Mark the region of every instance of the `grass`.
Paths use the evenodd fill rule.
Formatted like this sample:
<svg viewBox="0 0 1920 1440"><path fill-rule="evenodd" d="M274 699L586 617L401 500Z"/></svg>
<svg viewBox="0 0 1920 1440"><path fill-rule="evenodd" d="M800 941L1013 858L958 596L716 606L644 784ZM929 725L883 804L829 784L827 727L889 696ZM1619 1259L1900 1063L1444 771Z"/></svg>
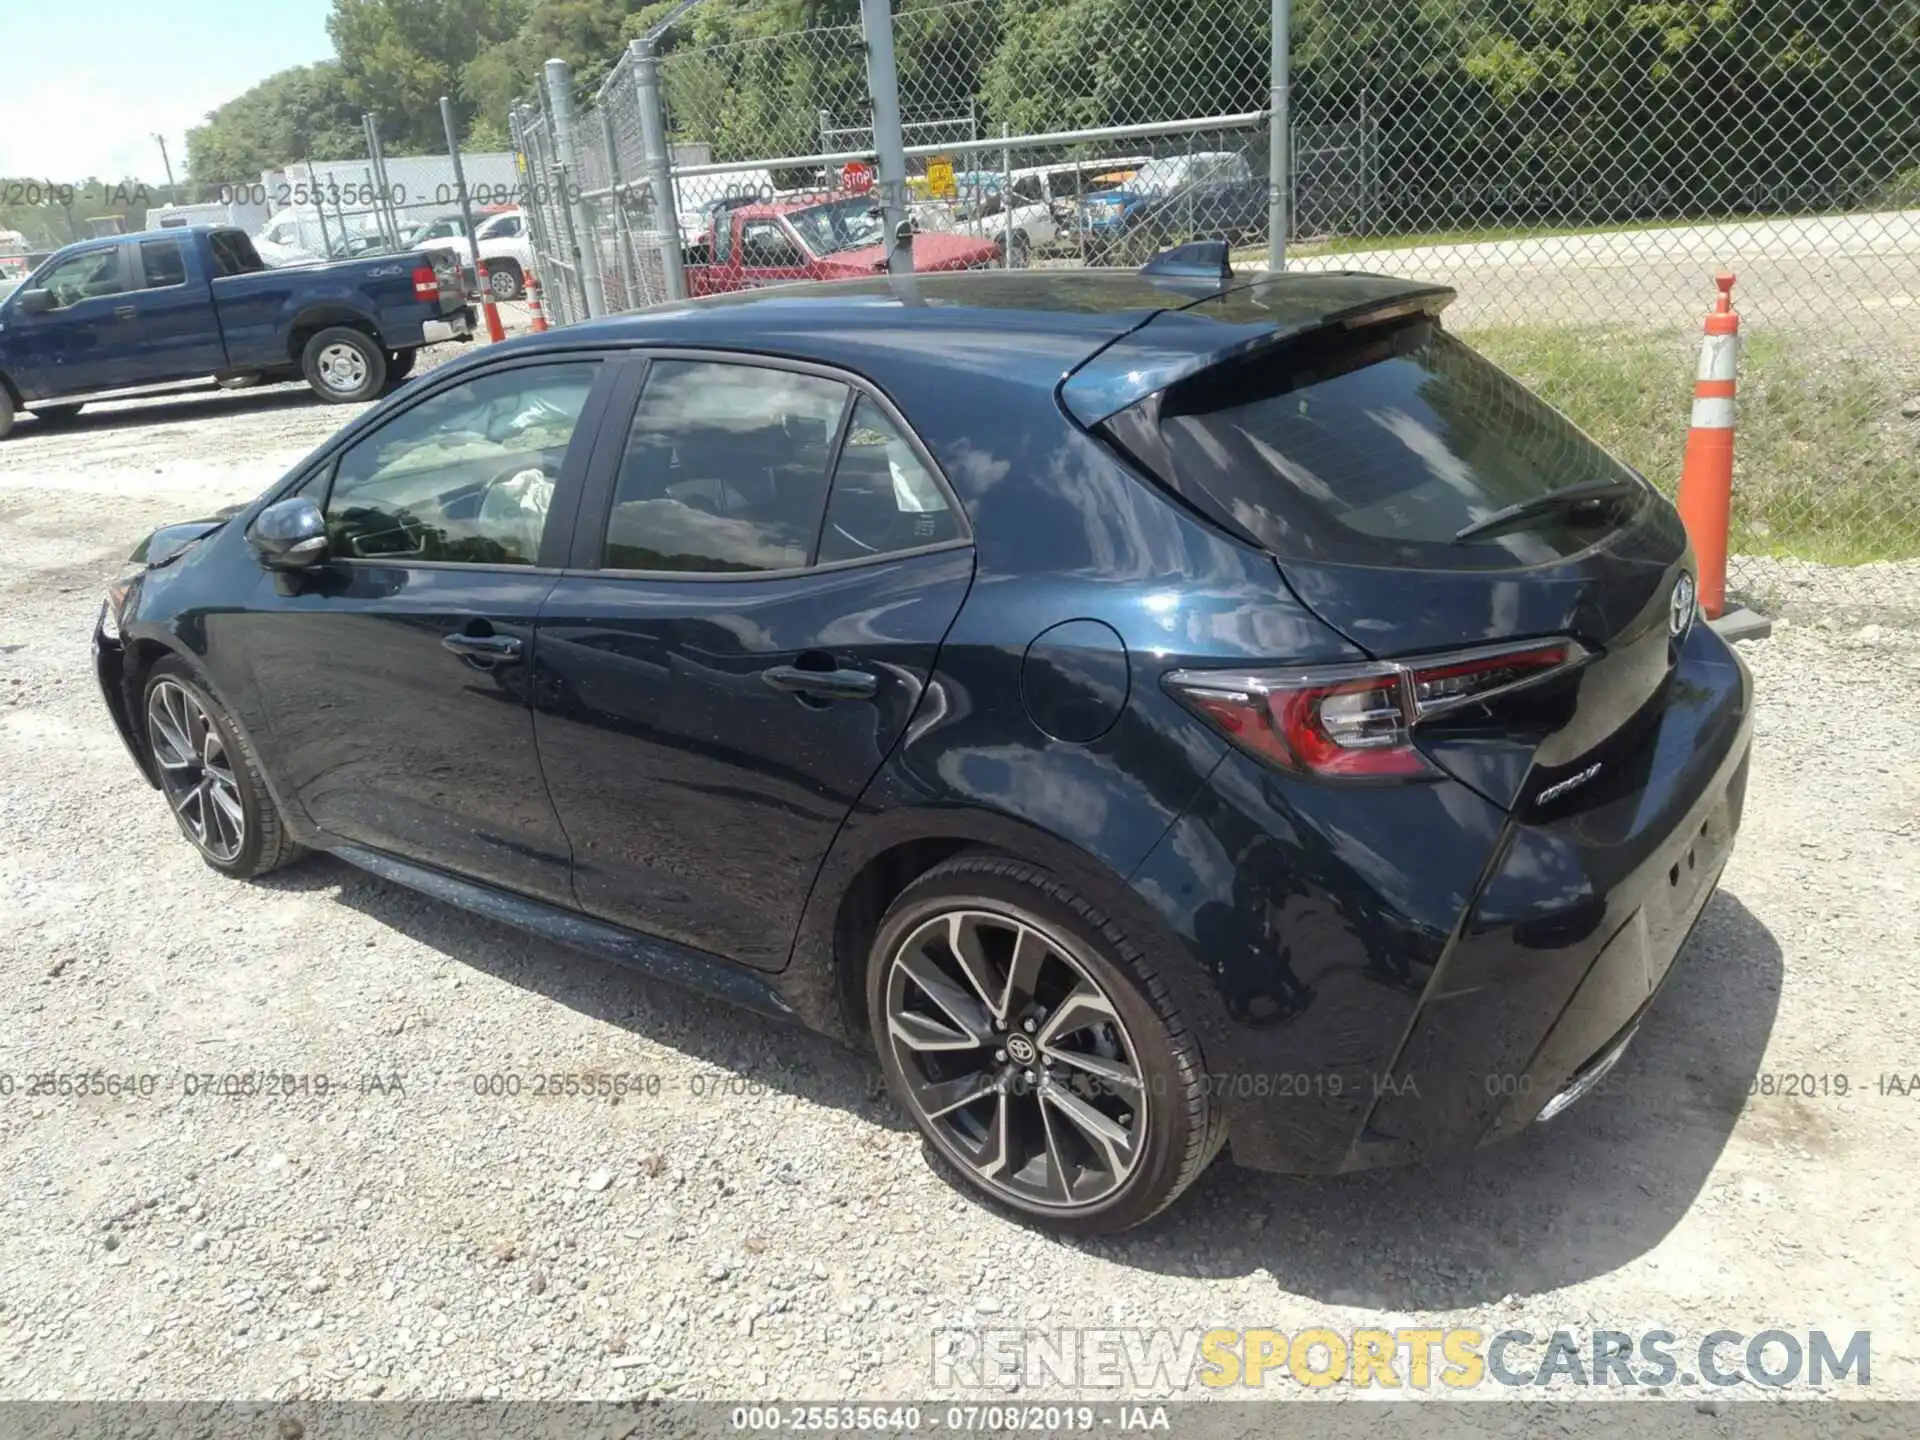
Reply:
<svg viewBox="0 0 1920 1440"><path fill-rule="evenodd" d="M1901 390L1895 382L1855 360L1819 351L1808 339L1766 334L1743 337L1731 545L1735 553L1785 555L1842 564L1920 556L1920 422L1900 418ZM1699 341L1696 332L1572 327L1564 328L1488 328L1463 331L1463 338L1517 376L1671 494L1677 485L1683 457Z"/></svg>

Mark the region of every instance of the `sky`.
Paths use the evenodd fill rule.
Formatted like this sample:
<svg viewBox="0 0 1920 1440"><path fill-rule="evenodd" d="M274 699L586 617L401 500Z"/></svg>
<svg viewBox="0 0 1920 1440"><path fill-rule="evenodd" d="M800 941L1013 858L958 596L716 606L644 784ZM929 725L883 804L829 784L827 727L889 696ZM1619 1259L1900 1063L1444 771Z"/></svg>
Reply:
<svg viewBox="0 0 1920 1440"><path fill-rule="evenodd" d="M176 177L185 175L185 132L214 108L279 70L332 57L325 26L330 0L0 0L0 177L71 182L88 178L164 183L166 175L155 133L164 135Z"/></svg>

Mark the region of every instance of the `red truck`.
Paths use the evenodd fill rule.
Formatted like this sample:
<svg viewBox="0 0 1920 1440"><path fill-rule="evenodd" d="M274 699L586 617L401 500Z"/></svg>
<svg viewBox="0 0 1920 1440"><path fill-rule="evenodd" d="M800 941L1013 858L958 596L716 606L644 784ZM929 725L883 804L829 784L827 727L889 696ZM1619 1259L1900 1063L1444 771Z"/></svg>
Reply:
<svg viewBox="0 0 1920 1440"><path fill-rule="evenodd" d="M871 196L855 195L849 197L750 204L716 212L710 240L689 253L685 270L688 293L694 296L735 291L802 280L831 280L868 277L887 268L883 221ZM993 267L1000 261L1001 247L995 242L964 234L915 233L911 246L916 273Z"/></svg>

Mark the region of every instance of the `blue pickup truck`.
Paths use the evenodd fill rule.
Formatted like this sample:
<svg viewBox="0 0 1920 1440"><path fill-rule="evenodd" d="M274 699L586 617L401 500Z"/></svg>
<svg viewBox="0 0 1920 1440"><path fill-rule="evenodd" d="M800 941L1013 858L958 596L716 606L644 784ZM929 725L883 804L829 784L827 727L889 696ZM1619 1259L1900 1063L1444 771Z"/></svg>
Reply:
<svg viewBox="0 0 1920 1440"><path fill-rule="evenodd" d="M426 252L275 269L265 265L244 231L203 225L82 241L55 252L0 303L0 439L8 433L20 408L48 422L71 418L89 398L167 387L194 380L304 380L327 402L368 401L408 373L421 346L472 337L474 316L457 263L446 253Z"/></svg>

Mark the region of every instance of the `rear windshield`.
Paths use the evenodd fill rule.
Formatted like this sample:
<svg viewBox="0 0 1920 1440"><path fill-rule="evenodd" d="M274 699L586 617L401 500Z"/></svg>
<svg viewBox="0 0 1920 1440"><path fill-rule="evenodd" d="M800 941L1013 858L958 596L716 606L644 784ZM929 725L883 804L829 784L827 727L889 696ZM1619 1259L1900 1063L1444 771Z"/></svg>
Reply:
<svg viewBox="0 0 1920 1440"><path fill-rule="evenodd" d="M1314 338L1235 366L1210 369L1108 421L1109 436L1184 498L1282 558L1471 568L1546 562L1590 546L1651 496L1643 490L1597 517L1556 512L1456 544L1457 532L1509 506L1570 487L1633 480L1636 473L1604 451L1562 415L1427 318Z"/></svg>

